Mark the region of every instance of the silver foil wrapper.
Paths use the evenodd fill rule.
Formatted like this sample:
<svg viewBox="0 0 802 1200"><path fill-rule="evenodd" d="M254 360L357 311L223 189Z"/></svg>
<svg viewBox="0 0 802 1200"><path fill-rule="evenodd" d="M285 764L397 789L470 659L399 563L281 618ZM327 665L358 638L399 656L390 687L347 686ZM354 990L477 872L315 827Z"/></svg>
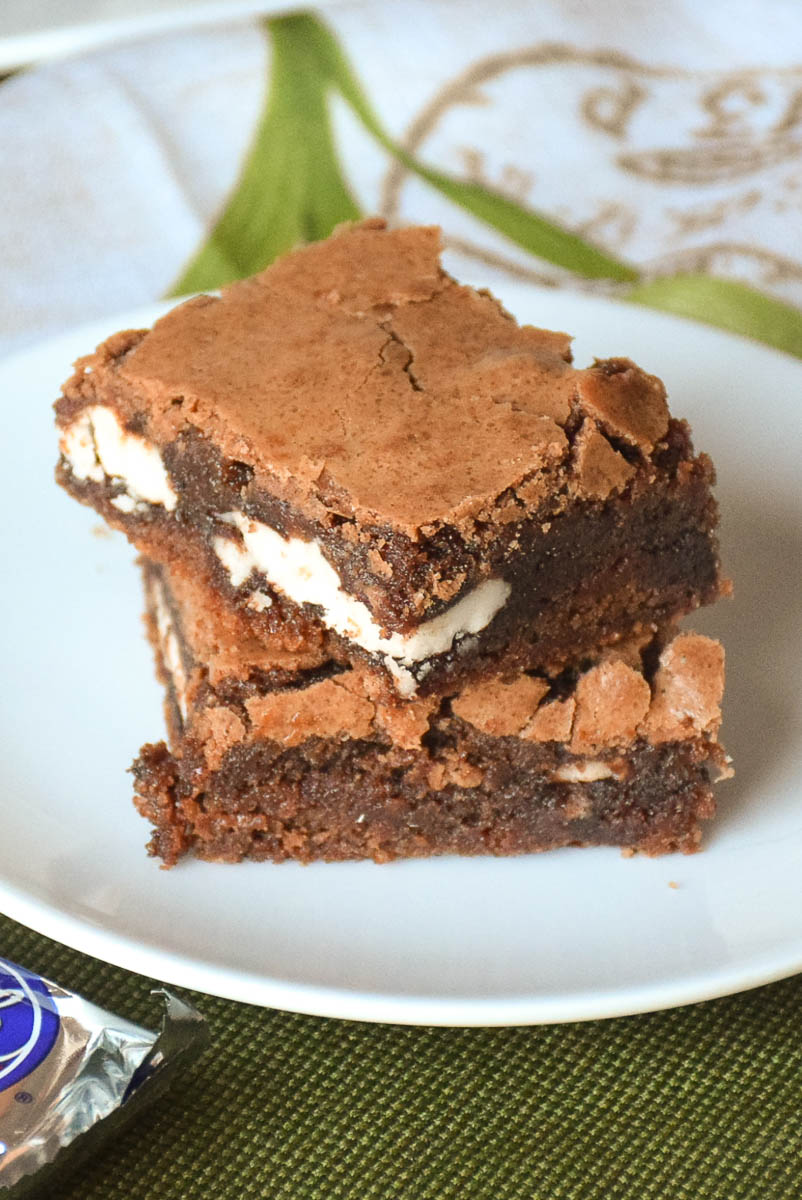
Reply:
<svg viewBox="0 0 802 1200"><path fill-rule="evenodd" d="M176 1071L198 1055L208 1040L205 1021L194 1008L167 992L154 993L164 1001L163 1027L157 1034L103 1010L78 995L7 960L0 958L0 1200L43 1194L56 1195L56 1180L113 1135L132 1117L162 1092Z"/></svg>

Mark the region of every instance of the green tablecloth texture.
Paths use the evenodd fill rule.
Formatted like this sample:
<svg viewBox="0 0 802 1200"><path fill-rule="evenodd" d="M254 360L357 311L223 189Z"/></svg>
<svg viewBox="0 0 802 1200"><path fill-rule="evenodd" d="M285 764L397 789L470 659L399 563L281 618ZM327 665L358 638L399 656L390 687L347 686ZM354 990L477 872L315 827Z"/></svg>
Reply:
<svg viewBox="0 0 802 1200"><path fill-rule="evenodd" d="M299 1016L187 993L211 1023L212 1045L204 1057L149 1114L97 1160L66 1182L57 1200L584 1200L798 1200L802 1193L802 982L801 976L736 997L651 1015L565 1026L454 1030L380 1026ZM152 982L71 951L0 916L0 953L148 1027L158 1023L159 1005L149 992Z"/></svg>

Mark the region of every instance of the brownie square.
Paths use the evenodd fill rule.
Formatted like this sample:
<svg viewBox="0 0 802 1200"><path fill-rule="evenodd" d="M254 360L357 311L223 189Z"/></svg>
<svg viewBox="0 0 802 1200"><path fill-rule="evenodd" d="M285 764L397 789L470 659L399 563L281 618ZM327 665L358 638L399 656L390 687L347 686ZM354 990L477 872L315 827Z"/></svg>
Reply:
<svg viewBox="0 0 802 1200"><path fill-rule="evenodd" d="M56 407L62 440L58 479L78 499L93 505L152 559L168 565L181 556L212 580L221 602L240 613L257 641L278 636L373 677L375 686L404 698L444 697L495 672L512 678L528 670L556 676L566 665L633 634L646 636L721 593L712 466L707 456L694 454L687 425L670 417L662 383L624 358L574 368L567 335L518 325L490 294L459 285L439 267L440 231L426 227L390 231L370 220L289 255L255 278L181 304L148 331L119 333L78 364Z"/></svg>
<svg viewBox="0 0 802 1200"><path fill-rule="evenodd" d="M167 698L169 744L145 745L134 765L138 809L154 826L150 850L169 866L186 854L213 860L376 860L440 854L518 854L568 845L612 845L653 854L697 849L703 821L714 815L713 781L731 773L718 738L724 654L716 641L688 633L645 642L641 638L551 680L531 672L473 683L448 697L399 701L385 696L368 670L303 659L295 663L282 642L252 641L244 617L229 610L218 621L218 599L186 563L168 569L143 561L149 629Z"/></svg>

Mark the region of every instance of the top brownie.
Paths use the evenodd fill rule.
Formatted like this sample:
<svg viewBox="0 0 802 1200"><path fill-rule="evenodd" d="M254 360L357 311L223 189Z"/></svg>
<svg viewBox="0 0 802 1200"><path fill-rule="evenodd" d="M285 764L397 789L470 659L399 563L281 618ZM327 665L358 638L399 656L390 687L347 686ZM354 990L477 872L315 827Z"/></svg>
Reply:
<svg viewBox="0 0 802 1200"><path fill-rule="evenodd" d="M117 334L79 364L56 407L62 434L59 479L75 496L95 506L150 556L169 561L173 546L216 572L219 589L266 627L280 620L302 640L327 639L326 653L372 664L402 696L449 687L458 678L490 670L557 669L567 660L640 629L653 628L716 596L719 589L711 463L693 453L687 425L670 418L662 383L624 358L573 368L568 335L518 325L490 294L457 284L439 266L440 234L436 228L387 229L375 219L293 252L259 275L180 305L148 330Z"/></svg>

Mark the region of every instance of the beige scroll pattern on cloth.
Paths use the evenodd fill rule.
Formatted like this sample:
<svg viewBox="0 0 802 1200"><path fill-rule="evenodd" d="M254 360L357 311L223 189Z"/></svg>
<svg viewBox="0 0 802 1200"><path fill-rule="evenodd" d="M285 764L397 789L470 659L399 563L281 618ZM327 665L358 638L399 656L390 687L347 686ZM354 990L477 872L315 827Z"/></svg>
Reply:
<svg viewBox="0 0 802 1200"><path fill-rule="evenodd" d="M449 266L460 276L499 287L509 277L592 290L705 320L802 356L802 26L796 5L779 0L760 6L709 5L701 13L681 5L514 3L486 6L449 0L400 0L382 5L355 1L327 9L150 39L20 73L0 86L0 148L13 173L0 214L0 351L75 323L251 273L301 239L325 236L338 221L380 212L393 222L440 222L446 234Z"/></svg>
<svg viewBox="0 0 802 1200"><path fill-rule="evenodd" d="M796 304L802 304L802 262L791 225L802 216L802 66L785 70L688 71L648 66L628 56L605 51L583 52L561 45L542 45L479 60L451 82L421 111L405 141L407 148L454 173L489 185L554 216L581 235L656 275L701 271L740 278ZM541 282L558 282L561 277L513 251L497 236L481 234L442 211L438 215L454 229L450 242L461 252ZM526 111L548 112L554 95L562 95L560 139L571 148L558 172L538 168L544 130ZM381 210L393 220L406 220L417 205L406 193L408 171L394 163L383 183ZM505 149L505 123L517 129L515 151ZM459 129L470 112L471 141Z"/></svg>

